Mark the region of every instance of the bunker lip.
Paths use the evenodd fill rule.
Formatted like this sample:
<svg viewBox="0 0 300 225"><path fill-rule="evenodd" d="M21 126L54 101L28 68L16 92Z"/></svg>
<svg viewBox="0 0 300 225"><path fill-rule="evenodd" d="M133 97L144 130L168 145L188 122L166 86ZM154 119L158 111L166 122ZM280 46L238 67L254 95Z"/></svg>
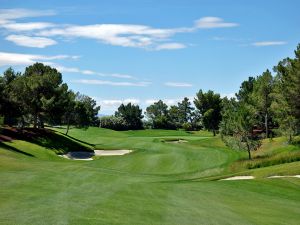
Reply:
<svg viewBox="0 0 300 225"><path fill-rule="evenodd" d="M224 181L240 180L248 180L255 179L255 177L253 176L234 176L232 177L225 178L223 179L219 179L222 181L226 180ZM285 178L300 178L300 175L273 175L275 176L270 176L266 178L272 179Z"/></svg>
<svg viewBox="0 0 300 225"><path fill-rule="evenodd" d="M230 177L222 179L221 180L229 181L236 180L249 180L254 179L254 176L232 176L234 177Z"/></svg>
<svg viewBox="0 0 300 225"><path fill-rule="evenodd" d="M275 175L273 176L272 176L267 177L271 179L282 178L300 178L300 175Z"/></svg>
<svg viewBox="0 0 300 225"><path fill-rule="evenodd" d="M164 143L176 143L177 144L182 143L186 143L189 141L182 139L176 139L174 140L163 140Z"/></svg>
<svg viewBox="0 0 300 225"><path fill-rule="evenodd" d="M120 150L94 150L95 154L95 156L109 156L124 155L132 152L132 150L128 150L122 149Z"/></svg>
<svg viewBox="0 0 300 225"><path fill-rule="evenodd" d="M90 161L88 160L93 160L92 156L118 156L127 154L133 151L131 150L127 150L121 149L123 150L94 150L93 152L77 151L71 151L66 154L60 155L59 156L67 159L76 160L85 160Z"/></svg>

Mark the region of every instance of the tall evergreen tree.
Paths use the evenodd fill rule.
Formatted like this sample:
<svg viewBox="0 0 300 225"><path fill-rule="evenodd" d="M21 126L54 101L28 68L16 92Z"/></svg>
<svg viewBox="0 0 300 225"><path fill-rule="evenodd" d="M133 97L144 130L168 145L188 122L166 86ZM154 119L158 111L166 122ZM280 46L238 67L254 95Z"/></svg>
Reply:
<svg viewBox="0 0 300 225"><path fill-rule="evenodd" d="M223 104L222 115L222 120L220 124L220 130L222 138L227 145L232 148L237 148L241 150L247 150L249 159L251 159L251 151L258 149L261 143L259 139L253 134L253 129L257 122L257 118L255 115L255 108L252 106L243 102L238 102L234 99L230 99L224 98L222 104Z"/></svg>
<svg viewBox="0 0 300 225"><path fill-rule="evenodd" d="M152 128L159 129L168 129L171 127L170 124L168 110L168 106L161 100L158 101L151 105L146 108L146 115L149 119L152 124Z"/></svg>
<svg viewBox="0 0 300 225"><path fill-rule="evenodd" d="M252 102L252 98L251 98L253 91L254 87L255 79L254 77L249 77L248 80L242 82L242 83L240 87L239 91L236 95L238 101L244 102L250 104Z"/></svg>
<svg viewBox="0 0 300 225"><path fill-rule="evenodd" d="M3 77L0 78L0 90L1 94L0 101L1 99L0 110L0 114L4 116L4 123L10 125L11 125L16 122L17 118L21 116L22 115L22 111L20 107L20 104L18 104L17 99L13 97L15 93L14 92L14 88L13 90L15 80L21 76L21 74L16 72L11 68L9 68L3 73Z"/></svg>
<svg viewBox="0 0 300 225"><path fill-rule="evenodd" d="M182 101L178 103L178 112L179 122L182 124L187 123L191 123L192 117L192 112L194 109L191 105L191 103L187 97L185 97Z"/></svg>
<svg viewBox="0 0 300 225"><path fill-rule="evenodd" d="M50 105L54 103L58 100L56 95L57 89L61 88L62 82L62 75L54 68L52 68L41 63L36 63L31 66L27 67L25 70L24 76L19 77L15 85L15 96L19 101L23 103L24 110L30 113L33 117L33 123L34 127L43 127L44 118L43 118L48 107L53 107Z"/></svg>
<svg viewBox="0 0 300 225"><path fill-rule="evenodd" d="M128 129L136 130L138 129L142 129L143 127L142 119L143 117L142 113L142 109L140 109L138 105L134 105L130 103L126 104L128 105L121 104L119 107L117 112L115 112L115 116L118 117L122 117L126 122L128 126Z"/></svg>
<svg viewBox="0 0 300 225"><path fill-rule="evenodd" d="M214 136L216 135L216 131L218 130L220 121L221 121L221 111L222 105L221 107L222 100L219 94L217 94L210 90L206 93L204 92L200 89L198 93L196 94L196 98L194 99L194 103L196 107L199 111L201 115L202 121L203 126L207 129L213 132Z"/></svg>
<svg viewBox="0 0 300 225"><path fill-rule="evenodd" d="M262 75L257 77L256 81L254 83L254 90L252 95L254 100L255 105L257 109L257 110L263 119L263 122L265 129L266 136L268 139L269 135L269 123L271 120L270 116L271 112L270 107L271 107L272 99L272 94L274 86L274 80L270 71L266 70Z"/></svg>
<svg viewBox="0 0 300 225"><path fill-rule="evenodd" d="M289 137L289 141L291 142L294 134L295 135L300 132L300 70L300 43L295 52L295 59L287 58L279 62L277 66L274 69L276 73L276 88L274 100L272 105L275 113L276 113L276 119L279 124L282 131Z"/></svg>

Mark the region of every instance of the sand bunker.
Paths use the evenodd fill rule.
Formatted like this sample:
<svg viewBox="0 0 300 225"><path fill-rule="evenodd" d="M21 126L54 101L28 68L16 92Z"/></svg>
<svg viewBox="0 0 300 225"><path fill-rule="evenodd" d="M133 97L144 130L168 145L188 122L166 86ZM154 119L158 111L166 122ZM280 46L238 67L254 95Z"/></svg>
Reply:
<svg viewBox="0 0 300 225"><path fill-rule="evenodd" d="M78 160L93 160L92 157L96 154L93 152L67 152L69 153L62 155L58 155L60 156L67 159Z"/></svg>
<svg viewBox="0 0 300 225"><path fill-rule="evenodd" d="M189 142L186 140L181 139L177 140L167 140L163 142L168 143L176 143L177 144L181 143L185 143Z"/></svg>
<svg viewBox="0 0 300 225"><path fill-rule="evenodd" d="M127 154L133 151L131 150L94 150L94 152L68 152L68 153L63 155L59 155L59 156L67 159L76 160L93 160L92 156L118 156Z"/></svg>
<svg viewBox="0 0 300 225"><path fill-rule="evenodd" d="M226 178L224 179L220 179L223 180L250 180L255 178L252 176L235 176L233 177Z"/></svg>
<svg viewBox="0 0 300 225"><path fill-rule="evenodd" d="M300 178L300 175L286 175L284 176L278 175L274 176L267 177L272 179L275 178Z"/></svg>
<svg viewBox="0 0 300 225"><path fill-rule="evenodd" d="M129 153L133 151L131 150L94 150L96 156L111 156L124 155Z"/></svg>

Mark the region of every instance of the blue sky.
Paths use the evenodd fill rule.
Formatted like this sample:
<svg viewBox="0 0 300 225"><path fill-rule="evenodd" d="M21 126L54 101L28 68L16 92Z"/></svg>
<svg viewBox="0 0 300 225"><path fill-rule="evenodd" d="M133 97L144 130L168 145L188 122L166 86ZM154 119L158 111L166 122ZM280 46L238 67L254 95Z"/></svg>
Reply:
<svg viewBox="0 0 300 225"><path fill-rule="evenodd" d="M26 66L37 61L54 66L62 72L64 81L75 91L79 91L96 99L101 106L101 114L112 114L121 102L132 102L140 105L144 108L158 99L163 99L169 104L174 104L185 96L192 98L199 89L207 90L211 89L221 94L231 96L238 90L240 83L249 76L257 76L267 69L271 69L280 60L286 57L293 57L293 52L300 40L300 1L294 0L279 1L275 0L257 1L218 0L162 1L128 0L86 1L45 1L29 0L25 1L1 0L0 9L0 73L11 66L18 71L23 71Z"/></svg>

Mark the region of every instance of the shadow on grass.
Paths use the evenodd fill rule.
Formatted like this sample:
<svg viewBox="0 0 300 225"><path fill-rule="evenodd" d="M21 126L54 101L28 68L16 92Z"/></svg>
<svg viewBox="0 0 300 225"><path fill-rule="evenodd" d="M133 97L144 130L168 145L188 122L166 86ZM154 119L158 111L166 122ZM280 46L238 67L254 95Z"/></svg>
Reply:
<svg viewBox="0 0 300 225"><path fill-rule="evenodd" d="M66 153L70 151L93 151L91 147L86 146L80 143L84 143L81 141L74 140L74 138L56 133L57 132L47 129L40 129L28 128L21 130L14 128L4 128L2 131L3 134L12 138L13 139L23 140L32 143L42 146L48 149L54 150L58 153ZM87 143L86 143L88 146L93 146Z"/></svg>
<svg viewBox="0 0 300 225"><path fill-rule="evenodd" d="M66 128L62 127L53 127L60 130L56 132L58 132L62 135L67 137L77 142L81 142L80 143L88 145L92 147L95 147L95 144L92 144L81 140L68 135L69 134L65 134L65 132ZM88 129L84 127L80 129L86 130ZM74 128L70 128L69 130L73 129Z"/></svg>
<svg viewBox="0 0 300 225"><path fill-rule="evenodd" d="M81 143L84 144L88 145L92 147L95 147L95 144L91 144L87 142L81 140L68 135L62 134L73 140Z"/></svg>
<svg viewBox="0 0 300 225"><path fill-rule="evenodd" d="M11 151L22 154L28 156L33 157L35 156L29 153L25 152L24 152L14 147L8 145L3 142L0 142L0 147L6 150Z"/></svg>

